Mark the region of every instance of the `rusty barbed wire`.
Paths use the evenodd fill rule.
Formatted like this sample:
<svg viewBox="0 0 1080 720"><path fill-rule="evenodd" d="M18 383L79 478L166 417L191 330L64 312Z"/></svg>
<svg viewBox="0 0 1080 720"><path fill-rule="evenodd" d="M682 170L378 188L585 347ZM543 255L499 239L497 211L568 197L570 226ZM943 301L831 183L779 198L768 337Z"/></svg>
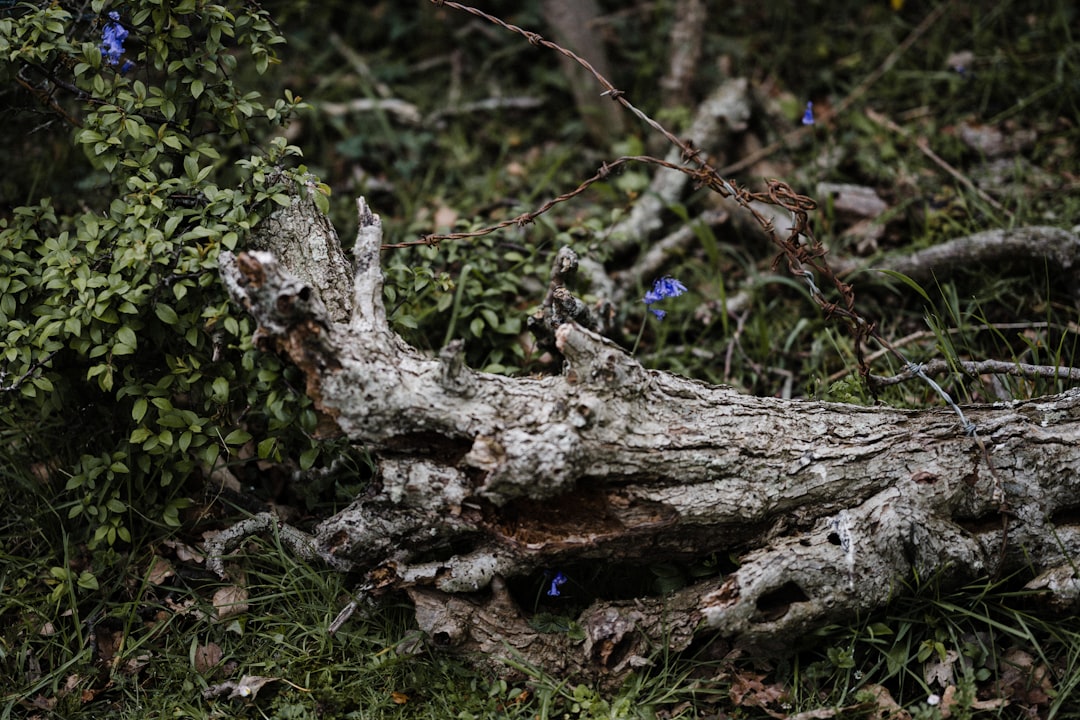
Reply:
<svg viewBox="0 0 1080 720"><path fill-rule="evenodd" d="M680 151L683 165L648 156L628 156L603 164L596 174L570 191L548 201L535 210L478 230L463 232L426 235L416 241L387 245L387 249L417 245L437 245L441 242L481 237L510 226L524 226L555 206L579 195L595 183L607 177L615 168L630 162L638 162L666 168L689 175L697 187L705 187L725 198L731 198L750 214L779 250L774 266L784 259L793 275L810 279L811 297L827 317L839 317L845 320L852 331L856 355L860 360L859 373L864 377L870 375L862 345L869 336L887 349L892 349L885 339L877 334L873 324L856 312L852 287L839 279L824 260L826 250L815 238L809 223L810 212L817 208L814 200L795 191L789 184L775 179L769 180L765 192L752 192L723 177L689 141L679 138L630 102L628 98L584 58L533 31L529 31L476 8L453 0L431 0L435 5L456 9L487 21L524 37L533 45L548 48L565 56L584 67L605 90L600 94L610 97L664 137ZM763 203L783 208L793 215L792 229L787 238L778 237L773 223L754 207L754 203ZM807 273L814 273L828 280L842 298L843 306L827 299ZM908 361L895 350L891 350L905 365Z"/></svg>
<svg viewBox="0 0 1080 720"><path fill-rule="evenodd" d="M853 288L838 277L826 261L826 250L815 237L809 223L810 214L817 206L813 199L799 193L781 180L767 180L767 191L755 193L742 188L719 173L690 142L680 139L635 106L585 59L534 32L528 31L475 8L450 0L430 0L437 5L454 8L479 17L525 37L531 44L551 49L573 60L589 71L604 89L602 95L609 96L681 150L684 165L678 165L649 156L624 157L601 166L597 173L574 189L547 202L536 210L487 228L465 233L426 236L419 243L433 245L444 239L460 239L482 236L514 224L521 226L560 203L577 196L594 183L607 177L613 169L629 162L642 162L668 168L689 175L698 187L706 187L726 198L732 198L754 218L779 251L773 266L785 259L793 276L804 278L812 299L821 309L826 318L842 318L851 333L859 374L873 394L875 390L865 350L866 340L872 339L905 366L908 377L918 377L930 386L956 415L965 435L975 441L993 480L992 499L998 506L1002 522L1002 557L1008 532L1008 508L1003 481L996 469L985 441L949 394L927 374L928 366L910 361L877 330L875 324L856 310ZM779 238L773 223L752 206L755 201L783 208L792 214L792 229L786 238ZM942 15L953 0L949 0L933 11L905 42L905 47ZM825 278L839 294L843 305L828 300L814 278ZM901 52L899 48L877 72L884 73ZM869 85L868 79L859 89L863 93Z"/></svg>
<svg viewBox="0 0 1080 720"><path fill-rule="evenodd" d="M731 198L751 216L778 249L773 268L785 260L792 275L805 280L811 298L827 318L838 318L847 325L851 334L859 373L873 393L882 384L873 382L865 347L870 338L904 366L906 378L918 377L926 381L957 415L966 434L975 437L989 464L988 451L959 407L945 391L926 374L930 367L913 363L876 330L876 324L856 310L854 288L839 278L826 261L827 250L814 236L809 217L818 205L813 199L797 192L787 183L774 179L768 180L765 191L752 192L727 179L688 141L678 137L631 103L627 97L582 57L535 32L527 30L471 6L452 0L430 0L435 6L452 8L485 20L523 37L531 44L552 50L574 61L587 70L603 88L602 96L610 97L680 150L683 165L650 156L625 156L603 164L596 173L572 190L549 200L534 210L475 231L426 235L416 241L383 245L387 248L401 248L418 245L436 246L443 241L478 238L511 226L523 227L559 204L578 196L594 184L608 177L613 170L627 163L637 162L666 168L689 175L697 188L705 187L725 198ZM791 214L792 226L787 238L778 237L774 223L754 207L755 202L782 208ZM950 0L931 13L903 44L904 50L952 5ZM825 279L839 296L840 302L829 301L819 286L817 279ZM896 61L903 49L898 48L876 72L875 79ZM869 77L860 86L857 94L863 93L872 81ZM853 94L840 106L847 107L855 99Z"/></svg>
<svg viewBox="0 0 1080 720"><path fill-rule="evenodd" d="M677 169L679 167L665 161L646 156L625 156L604 163L596 173L572 190L550 199L534 210L477 230L449 233L424 235L418 240L382 245L383 249L404 248L418 246L438 246L443 240L460 240L482 237L512 226L520 227L529 224L555 206L579 195L587 190L592 185L607 178L614 169L629 162L639 162L654 163Z"/></svg>

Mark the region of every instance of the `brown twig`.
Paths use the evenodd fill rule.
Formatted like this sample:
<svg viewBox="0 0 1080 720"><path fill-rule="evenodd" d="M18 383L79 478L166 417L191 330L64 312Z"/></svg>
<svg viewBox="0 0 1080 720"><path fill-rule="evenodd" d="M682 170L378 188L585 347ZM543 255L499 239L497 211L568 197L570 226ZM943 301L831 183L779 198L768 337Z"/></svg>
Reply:
<svg viewBox="0 0 1080 720"><path fill-rule="evenodd" d="M49 353L32 364L23 375L13 381L10 385L4 386L0 386L0 392L12 392L19 389L36 371L52 360L55 355L60 351L54 350ZM7 374L6 372L0 371L0 382Z"/></svg>
<svg viewBox="0 0 1080 720"><path fill-rule="evenodd" d="M881 114L868 108L863 112L871 121L913 142L924 155L989 205L1012 218L1013 214L985 192L979 188L968 178L934 152L925 138L913 138L909 132Z"/></svg>
<svg viewBox="0 0 1080 720"><path fill-rule="evenodd" d="M1054 326L1046 322L1036 322L1032 323L1018 322L1016 323L997 323L975 328L976 331L985 329L1000 330L1025 330L1044 329L1062 326ZM892 343L894 348L898 349L916 342L937 337L937 333L929 330L922 330L908 334ZM851 369L843 369L830 375L825 379L825 383L832 383L842 379L851 373ZM867 362L872 363L890 352L885 349L879 349L867 355ZM944 330L945 334L954 335L964 331L960 328L949 328ZM1070 331L1076 331L1071 328L1066 328Z"/></svg>
<svg viewBox="0 0 1080 720"><path fill-rule="evenodd" d="M928 374L935 375L951 372L958 369L968 375L973 376L988 374L1007 375L1029 379L1041 378L1046 379L1063 379L1073 381L1080 381L1080 368L1038 365L1024 363L992 360L972 361L956 361L950 362L943 359L935 359L921 365L922 371ZM893 376L887 377L871 375L867 378L873 387L881 388L902 383L917 377L918 373L910 367Z"/></svg>

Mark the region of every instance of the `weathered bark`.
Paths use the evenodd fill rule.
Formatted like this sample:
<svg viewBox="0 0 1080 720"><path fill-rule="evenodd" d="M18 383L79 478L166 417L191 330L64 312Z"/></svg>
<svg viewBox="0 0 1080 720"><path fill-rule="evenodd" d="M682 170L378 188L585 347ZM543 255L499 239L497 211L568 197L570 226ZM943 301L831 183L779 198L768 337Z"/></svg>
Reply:
<svg viewBox="0 0 1080 720"><path fill-rule="evenodd" d="M1074 232L1050 226L1030 226L1017 228L989 230L954 239L910 254L885 257L875 262L873 270L885 269L904 274L919 282L928 282L935 278L949 275L960 269L972 270L981 267L991 267L1009 262L1028 262L1047 263L1064 272L1071 272L1080 260L1080 237ZM861 269L859 261L843 260L833 263L834 272L845 273Z"/></svg>
<svg viewBox="0 0 1080 720"><path fill-rule="evenodd" d="M268 251L276 257L296 276L309 287L316 288L330 321L347 323L352 309L352 280L349 262L345 257L335 230L327 217L318 210L313 201L294 195L291 206L273 213L255 229L251 241L255 249Z"/></svg>
<svg viewBox="0 0 1080 720"><path fill-rule="evenodd" d="M363 573L370 596L404 589L416 604L418 622L435 644L497 656L514 652L553 671L580 671L617 679L661 642L680 650L701 634L717 632L737 643L784 643L810 628L883 605L913 577L940 574L945 585L1026 567L1062 608L1075 605L1079 583L1068 567L1080 548L1080 393L964 409L978 436L964 436L954 413L759 398L644 368L621 348L571 321L555 328L555 340L567 363L562 376L509 378L467 369L456 346L432 358L405 344L387 325L379 260L381 223L361 199L353 307L348 325L329 320L316 289L297 279L268 252L222 257L222 275L232 294L258 319L260 343L287 356L307 375L307 393L344 434L378 458L378 479L372 490L297 544L305 553ZM536 631L509 586L566 567L586 579L587 569L698 561L732 555L739 564L668 595L616 600L605 587L587 588L594 601L576 620L585 635ZM233 532L209 549L218 557L240 538Z"/></svg>

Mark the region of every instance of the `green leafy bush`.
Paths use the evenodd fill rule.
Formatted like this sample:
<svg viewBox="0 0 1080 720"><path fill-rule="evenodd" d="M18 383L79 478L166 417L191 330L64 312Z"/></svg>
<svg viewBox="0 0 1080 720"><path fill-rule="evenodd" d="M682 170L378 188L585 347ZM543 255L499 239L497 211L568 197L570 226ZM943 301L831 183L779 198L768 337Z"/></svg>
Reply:
<svg viewBox="0 0 1080 720"><path fill-rule="evenodd" d="M87 158L91 181L63 198L33 197L0 219L0 367L4 423L11 429L60 422L66 431L47 446L27 442L19 449L26 461L53 469L50 477L76 537L96 544L131 540L136 517L175 526L188 501L180 481L235 459L299 457L310 466L319 450L308 436L316 422L308 400L289 383L291 368L252 348L252 322L229 303L218 277L218 252L242 248L251 229L274 207L291 203L295 195L314 194L324 203L323 190L300 168L284 167L301 153L278 134L302 104L290 91L271 103L244 89L275 62L274 47L285 41L257 3L143 0L113 7L103 0L89 3L52 2L0 8L0 77L8 87L21 87L15 122L39 123L43 113L50 120L41 142L70 143ZM122 56L101 47L109 36L122 42Z"/></svg>

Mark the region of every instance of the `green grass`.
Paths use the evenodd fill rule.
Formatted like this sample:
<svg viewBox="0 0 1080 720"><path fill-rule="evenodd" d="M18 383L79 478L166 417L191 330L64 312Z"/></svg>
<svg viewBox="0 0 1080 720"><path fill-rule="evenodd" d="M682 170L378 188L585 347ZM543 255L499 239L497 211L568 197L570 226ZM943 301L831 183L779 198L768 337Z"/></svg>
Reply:
<svg viewBox="0 0 1080 720"><path fill-rule="evenodd" d="M520 664L485 674L417 644L407 606L393 605L353 619L331 637L326 628L350 597L350 578L298 562L270 538L251 540L234 566L248 593L248 610L219 622L213 597L226 586L169 543L197 544L203 531L224 526L238 515L220 502L196 504L177 531L143 522L133 542L94 550L66 522L62 475L40 465L64 445L65 428L38 428L24 417L2 437L4 519L0 528L0 718L557 718L766 717L802 711L835 711L835 717L878 717L871 690L880 685L915 718L942 717L926 698L943 690L926 679L928 662L948 666L969 708L954 708L952 717L1080 717L1080 624L1075 617L1053 618L1021 590L1023 578L978 584L941 596L931 580L875 616L824 629L779 658L732 654L722 641L703 642L677 658L658 648L653 665L614 690L602 690ZM1072 2L959 3L859 100L807 142L772 157L795 188L812 195L818 182L850 182L874 187L889 202L886 229L874 253L906 252L991 227L1080 223L1080 126L1078 17ZM428 113L446 101L447 88L462 79L463 100L479 100L494 92L533 94L547 101L543 112L448 116L444 127L401 126L385 115L311 116L298 137L311 167L335 187L333 218L345 239L354 231L352 173L357 167L387 183L368 195L394 243L417 238L443 206L472 228L517 214L577 185L609 155L606 148L583 148L584 130L570 107L556 60L513 35L482 31L464 19L425 6L277 3L293 36L285 79L318 101L377 96L375 84L347 68L311 29L329 21L366 53L374 76ZM616 324L627 347L647 320L639 356L650 365L754 392L867 402L874 400L851 375L856 358L850 336L809 303L804 286L770 266L775 249L724 227L701 232L700 243L664 271L690 286L662 324L646 319L640 302L616 309ZM395 323L411 342L435 351L451 336L466 339L471 365L503 371L536 370L517 338L522 316L541 301L550 254L564 242L619 271L630 261L607 253L605 230L635 199L635 183L615 177L525 229L512 229L476 243L394 251L386 257ZM1036 262L1013 267L970 268L922 285L926 296L863 272L855 278L857 307L890 338L914 337L901 349L910 360L986 358L1078 366L1075 280ZM705 92L720 78L716 56L797 110L808 97L822 107L839 102L894 50L929 9L911 0L897 13L887 2L804 2L799 14L768 2L713 9L697 89ZM1035 132L1035 142L1013 155L1018 182L996 209L932 163L916 143L866 119L865 107L887 116L963 173L976 175L985 159L956 139L961 121ZM670 3L639 4L611 17L612 53L631 101L657 116L685 117L686 112L654 106ZM1064 382L953 375L941 382L958 400L973 402L1060 392ZM207 687L248 675L272 678L250 701L201 698ZM733 295L746 287L752 298L742 317L694 317L696 304ZM936 407L940 402L928 388L910 383L885 390L878 399L899 406ZM842 234L844 226L824 205L814 227L834 255L858 252ZM964 76L946 67L949 53L971 49L976 60ZM699 192L670 214L694 217L710 200ZM1028 687L1006 661L1049 678ZM793 123L754 129L770 141L795 128ZM527 26L539 22L531 4L509 18ZM873 365L879 375L902 369L884 357ZM215 646L221 661L206 669L199 658ZM350 493L301 508L318 511ZM156 575L157 562L169 562L173 575ZM1062 181L1048 188L1036 168Z"/></svg>
<svg viewBox="0 0 1080 720"><path fill-rule="evenodd" d="M244 611L220 618L221 608L241 598L219 594L229 587L161 538L145 538L137 551L85 557L86 550L24 527L19 532L6 528L0 577L0 677L4 678L0 717L483 718L604 718L713 717L721 711L748 718L825 708L840 709L840 717L875 717L873 696L879 686L917 717L938 717L926 699L944 689L925 675L936 662L978 712L954 708L953 717L1020 717L1022 708L1033 708L1040 717L1076 717L1073 694L1080 672L1080 618L1047 616L1017 578L976 584L942 595L933 578L911 589L882 612L848 625L823 628L781 657L755 657L733 652L721 639L705 640L678 657L657 647L650 666L615 689L602 690L519 663L508 663L501 671L477 673L453 657L425 650L412 628L408 606L395 604L355 616L334 636L326 628L350 598L348 577L297 561L271 537L251 539L229 566L246 593ZM250 700L200 697L209 686L255 675L269 680ZM54 582L48 567L79 567L93 565L98 589ZM35 522L27 494L9 491L5 506L21 511L30 528ZM220 652L210 667L200 658L209 647ZM165 561L173 573L161 573Z"/></svg>

